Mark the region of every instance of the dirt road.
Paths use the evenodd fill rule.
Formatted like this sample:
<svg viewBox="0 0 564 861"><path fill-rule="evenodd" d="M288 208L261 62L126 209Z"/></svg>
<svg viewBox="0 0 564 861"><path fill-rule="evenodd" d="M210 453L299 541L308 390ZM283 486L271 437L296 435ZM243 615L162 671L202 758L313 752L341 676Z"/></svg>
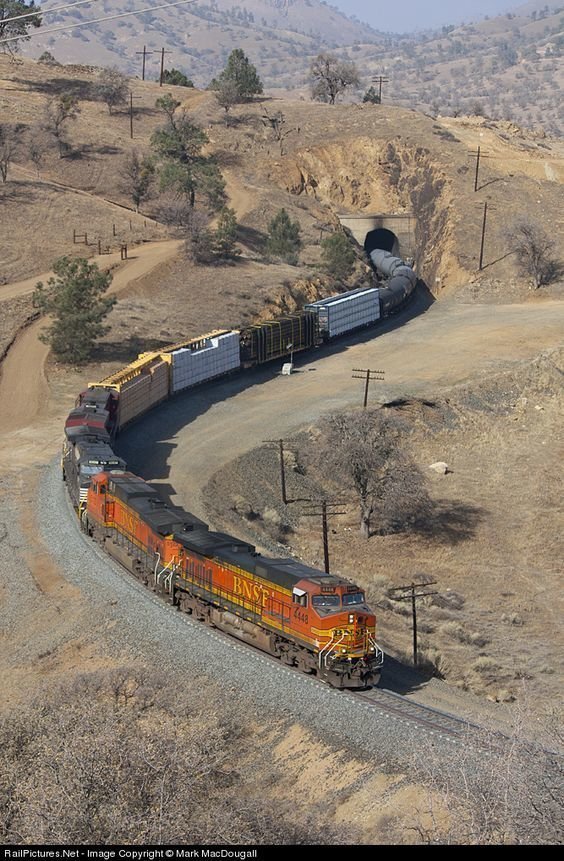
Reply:
<svg viewBox="0 0 564 861"><path fill-rule="evenodd" d="M45 374L45 363L50 350L38 340L38 335L45 324L41 321L37 321L21 333L10 350L0 369L0 438L5 443L7 434L15 434L11 440L11 449L19 444L18 432L33 425L37 421L46 417L49 403L49 388ZM173 240L144 245L134 249L128 261L121 263L118 255L105 255L92 259L103 268L119 267L114 273L113 281L109 292L115 294L175 256L180 246L180 241ZM45 280L53 273L44 273L28 280L0 288L0 300L22 295L33 290L38 280ZM34 461L36 456L31 451L30 456Z"/></svg>
<svg viewBox="0 0 564 861"><path fill-rule="evenodd" d="M106 271L118 266L120 267L114 274L112 285L109 292L116 293L125 286L136 280L149 272L165 261L172 258L180 248L181 242L176 240L168 240L159 242L149 243L130 249L128 262L123 266L119 252L91 257L89 262L97 264L101 270ZM0 302L5 300L32 293L38 281L46 282L54 273L49 271L34 276L25 280L0 286Z"/></svg>
<svg viewBox="0 0 564 861"><path fill-rule="evenodd" d="M320 414L361 402L363 382L351 381L351 368L384 368L386 373L386 383L374 384L370 397L375 400L414 394L434 397L441 387L479 378L562 342L564 302L550 301L530 304L499 306L462 305L448 302L436 303L424 314L407 321L405 325L350 339L327 351L298 358L298 372L289 377L279 376L280 366L244 374L189 393L171 403L166 410L148 417L140 426L131 428L120 440L120 450L134 471L139 470L145 478L163 483L167 491L174 487L175 501L204 518L207 512L200 491L218 468L268 439L290 435L297 427L315 421Z"/></svg>

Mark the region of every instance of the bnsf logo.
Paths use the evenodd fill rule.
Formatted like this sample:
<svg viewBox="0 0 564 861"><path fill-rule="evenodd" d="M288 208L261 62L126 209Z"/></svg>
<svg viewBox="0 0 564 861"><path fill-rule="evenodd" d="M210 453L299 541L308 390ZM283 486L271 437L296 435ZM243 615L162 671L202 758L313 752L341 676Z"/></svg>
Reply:
<svg viewBox="0 0 564 861"><path fill-rule="evenodd" d="M240 596L249 601L256 604L262 604L263 607L266 607L269 596L268 590L256 583L252 583L238 576L234 576L233 581L233 590L236 595Z"/></svg>

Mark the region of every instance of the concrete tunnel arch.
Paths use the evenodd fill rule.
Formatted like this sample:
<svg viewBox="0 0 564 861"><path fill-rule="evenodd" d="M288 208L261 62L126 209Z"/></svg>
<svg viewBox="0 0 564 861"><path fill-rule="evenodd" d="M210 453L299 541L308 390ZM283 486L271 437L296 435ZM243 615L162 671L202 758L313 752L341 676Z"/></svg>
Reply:
<svg viewBox="0 0 564 861"><path fill-rule="evenodd" d="M364 250L368 255L375 249L381 249L389 252L395 256L399 256L400 246L399 240L395 233L388 229L382 227L369 231L366 235L364 242Z"/></svg>
<svg viewBox="0 0 564 861"><path fill-rule="evenodd" d="M339 213L338 217L342 225L347 228L358 243L369 255L372 250L379 248L403 259L416 257L416 244L415 237L416 219L413 213L390 214L378 213Z"/></svg>

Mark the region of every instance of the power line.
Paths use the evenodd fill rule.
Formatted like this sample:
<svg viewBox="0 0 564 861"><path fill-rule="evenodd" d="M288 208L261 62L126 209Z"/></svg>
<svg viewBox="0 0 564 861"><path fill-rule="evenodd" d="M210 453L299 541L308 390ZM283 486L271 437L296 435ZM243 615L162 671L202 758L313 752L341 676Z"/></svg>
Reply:
<svg viewBox="0 0 564 861"><path fill-rule="evenodd" d="M53 33L87 26L108 21L155 11L162 9L188 4L195 3L197 0L176 0L176 2L168 3L157 6L144 8L144 9L106 16L88 21L52 28L45 30L39 30L32 33L1 39L0 44L4 44L39 35L45 35Z"/></svg>
<svg viewBox="0 0 564 861"><path fill-rule="evenodd" d="M38 7L33 11L21 15L0 19L0 23L3 24L28 18L37 16L38 15L44 16L53 13L89 3L96 2L98 0L77 0L77 2L47 9L42 9Z"/></svg>

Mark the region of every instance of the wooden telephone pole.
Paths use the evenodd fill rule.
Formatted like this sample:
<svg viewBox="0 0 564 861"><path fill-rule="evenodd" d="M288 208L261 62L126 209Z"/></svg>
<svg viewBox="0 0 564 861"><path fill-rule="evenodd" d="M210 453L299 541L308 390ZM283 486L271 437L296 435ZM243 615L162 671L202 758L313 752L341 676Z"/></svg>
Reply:
<svg viewBox="0 0 564 861"><path fill-rule="evenodd" d="M371 79L372 83L378 83L379 87L378 93L379 103L382 104L382 85L389 82L389 79L386 77L381 75L375 77Z"/></svg>
<svg viewBox="0 0 564 861"><path fill-rule="evenodd" d="M143 58L142 63L142 78L143 82L145 79L146 57L153 54L152 50L147 52L145 44L143 47L143 51L137 51L136 54L138 55L142 55Z"/></svg>
<svg viewBox="0 0 564 861"><path fill-rule="evenodd" d="M397 591L401 590L405 593L395 598L398 601L411 600L412 610L413 638L413 662L416 667L418 663L417 632L416 599L422 598L437 594L437 592L424 591L416 594L415 590L421 588L436 584L437 581L431 581L427 583L416 583L412 582L410 585L394 587L391 591Z"/></svg>
<svg viewBox="0 0 564 861"><path fill-rule="evenodd" d="M274 443L279 447L280 461L280 470L281 490L282 500L285 505L287 505L292 502L287 496L285 471L284 450L284 439L279 439L277 440L263 440L264 443Z"/></svg>
<svg viewBox="0 0 564 861"><path fill-rule="evenodd" d="M352 369L353 371L352 378L357 379L365 379L365 386L363 406L366 410L368 399L368 395L369 385L371 380L382 381L384 380L385 371L381 370L357 369Z"/></svg>
<svg viewBox="0 0 564 861"><path fill-rule="evenodd" d="M345 511L331 510L332 506L342 507L345 503L337 501L331 502L324 499L321 503L317 503L313 500L304 500L310 502L315 507L311 511L305 512L303 516L309 517L314 516L318 517L321 516L322 522L323 545L324 555L324 567L325 573L330 573L329 547L328 534L328 517L346 513Z"/></svg>
<svg viewBox="0 0 564 861"><path fill-rule="evenodd" d="M132 92L130 91L130 137L132 140L133 136L133 98L138 99L142 97L138 96L134 96Z"/></svg>
<svg viewBox="0 0 564 861"><path fill-rule="evenodd" d="M483 262L485 241L487 214L488 205L486 201L484 204L483 218L481 238L480 254L479 261L479 271L481 271L483 267Z"/></svg>
<svg viewBox="0 0 564 861"><path fill-rule="evenodd" d="M490 157L482 151L479 145L476 152L470 152L469 155L474 158L476 158L476 165L474 181L474 192L477 192L479 188L478 181L479 183L479 171L481 159Z"/></svg>
<svg viewBox="0 0 564 861"><path fill-rule="evenodd" d="M160 77L159 84L161 88L163 84L164 72L164 59L165 53L171 55L172 51L168 51L163 47L161 50L161 54Z"/></svg>

